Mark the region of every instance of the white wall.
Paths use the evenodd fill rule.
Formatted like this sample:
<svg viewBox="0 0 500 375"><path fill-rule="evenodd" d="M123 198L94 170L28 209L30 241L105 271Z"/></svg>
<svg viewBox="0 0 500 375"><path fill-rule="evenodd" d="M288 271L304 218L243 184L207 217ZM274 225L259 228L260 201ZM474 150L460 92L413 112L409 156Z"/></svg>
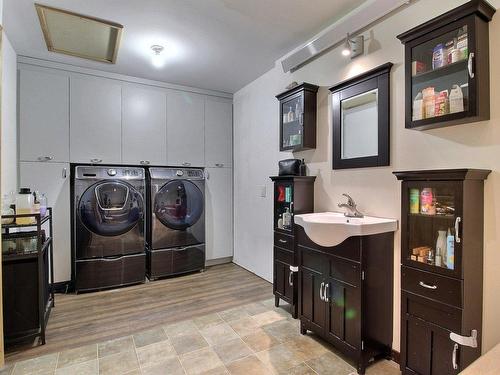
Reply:
<svg viewBox="0 0 500 375"><path fill-rule="evenodd" d="M344 191L351 194L358 203L360 210L368 214L400 219L400 184L392 174L393 170L448 168L463 167L484 168L493 170L485 185L485 244L483 350L487 350L500 340L500 325L496 321L500 313L500 301L498 294L500 279L497 275L500 264L500 239L496 229L500 215L500 106L494 105L500 101L500 15L496 15L490 25L491 93L491 121L420 132L404 129L404 47L395 36L465 2L453 0L420 0L374 27L365 34L368 52L364 56L351 60L342 56L338 47L295 72L285 74L278 65L236 93L234 97L234 165L235 238L234 261L244 267L268 280L272 281L272 184L268 177L277 173L277 161L293 156L289 153L279 153L279 107L275 95L282 92L291 81L314 83L321 86L318 96L317 149L295 154L296 158L305 158L308 165L308 173L318 176L315 185L315 211L335 211ZM390 61L395 64L391 76L391 167L331 171L331 128L328 87L347 78ZM400 233L396 232L394 248L394 348L399 351L400 273ZM267 186L267 197L260 198L260 186ZM500 0L492 0L492 4L498 8Z"/></svg>
<svg viewBox="0 0 500 375"><path fill-rule="evenodd" d="M2 38L2 58L1 113L1 188L2 194L17 190L17 69L16 54L4 30Z"/></svg>

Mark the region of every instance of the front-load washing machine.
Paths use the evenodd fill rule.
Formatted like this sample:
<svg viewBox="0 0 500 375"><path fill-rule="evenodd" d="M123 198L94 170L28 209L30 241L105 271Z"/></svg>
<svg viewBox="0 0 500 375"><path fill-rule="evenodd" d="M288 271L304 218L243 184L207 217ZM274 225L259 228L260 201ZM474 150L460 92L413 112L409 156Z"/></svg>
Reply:
<svg viewBox="0 0 500 375"><path fill-rule="evenodd" d="M76 166L73 183L74 231L73 236L75 288L77 292L95 290L143 282L145 278L146 257L145 250L145 218L146 208L145 204L146 182L145 168L132 167Z"/></svg>
<svg viewBox="0 0 500 375"><path fill-rule="evenodd" d="M203 169L185 168L152 168L149 171L150 207L148 231L147 272L149 279L155 279L160 277L202 270L205 264L205 178Z"/></svg>

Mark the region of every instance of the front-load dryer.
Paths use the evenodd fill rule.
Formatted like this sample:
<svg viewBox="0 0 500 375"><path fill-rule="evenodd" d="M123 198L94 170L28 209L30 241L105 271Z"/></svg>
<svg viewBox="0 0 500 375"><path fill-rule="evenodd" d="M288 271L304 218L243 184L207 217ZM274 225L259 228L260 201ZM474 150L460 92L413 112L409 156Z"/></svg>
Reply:
<svg viewBox="0 0 500 375"><path fill-rule="evenodd" d="M150 222L148 228L148 241L150 248L148 249L147 272L150 279L200 270L204 268L205 262L205 179L203 169L185 168L149 168L150 208Z"/></svg>
<svg viewBox="0 0 500 375"><path fill-rule="evenodd" d="M74 226L74 256L75 288L77 292L95 290L144 282L146 258L145 249L145 219L146 205L145 200L146 178L144 169L135 167L75 166L73 187Z"/></svg>

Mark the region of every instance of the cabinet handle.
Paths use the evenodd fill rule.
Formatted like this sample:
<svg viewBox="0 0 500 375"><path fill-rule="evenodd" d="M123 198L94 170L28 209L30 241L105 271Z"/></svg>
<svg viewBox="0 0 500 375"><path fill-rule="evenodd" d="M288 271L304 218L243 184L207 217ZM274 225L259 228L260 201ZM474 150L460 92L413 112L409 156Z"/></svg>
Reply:
<svg viewBox="0 0 500 375"><path fill-rule="evenodd" d="M67 168L63 168L62 171L62 177L64 180L67 176Z"/></svg>
<svg viewBox="0 0 500 375"><path fill-rule="evenodd" d="M150 163L150 161L148 160L140 160L140 164L143 165L149 165Z"/></svg>
<svg viewBox="0 0 500 375"><path fill-rule="evenodd" d="M452 361L453 369L456 370L458 369L457 357L458 347L459 347L458 344L455 343L452 355Z"/></svg>
<svg viewBox="0 0 500 375"><path fill-rule="evenodd" d="M182 165L185 166L191 166L191 163L189 162L183 162Z"/></svg>
<svg viewBox="0 0 500 375"><path fill-rule="evenodd" d="M326 285L325 283L324 292L324 301L328 303L330 301L329 297L328 293L329 295L329 283L327 283Z"/></svg>
<svg viewBox="0 0 500 375"><path fill-rule="evenodd" d="M320 292L319 290L320 296L320 298L323 302L324 300L323 291L324 283L323 281L320 286Z"/></svg>
<svg viewBox="0 0 500 375"><path fill-rule="evenodd" d="M468 64L468 69L469 75L471 79L475 77L475 74L473 70L473 65L474 53L472 52L473 53L469 53Z"/></svg>
<svg viewBox="0 0 500 375"><path fill-rule="evenodd" d="M90 160L92 164L93 163L101 163L102 161L102 159L95 158Z"/></svg>
<svg viewBox="0 0 500 375"><path fill-rule="evenodd" d="M282 243L286 244L288 242L286 240L280 239L279 238L279 242Z"/></svg>
<svg viewBox="0 0 500 375"><path fill-rule="evenodd" d="M289 273L289 279L288 281L290 286L293 286L293 273L291 270Z"/></svg>
<svg viewBox="0 0 500 375"><path fill-rule="evenodd" d="M222 163L216 163L215 166L220 168L224 166L224 164Z"/></svg>
<svg viewBox="0 0 500 375"><path fill-rule="evenodd" d="M455 221L455 241L456 243L460 243L461 241L459 230L460 228L461 217L457 217Z"/></svg>
<svg viewBox="0 0 500 375"><path fill-rule="evenodd" d="M51 156L40 156L36 159L38 159L38 161L49 161L53 160L53 157Z"/></svg>
<svg viewBox="0 0 500 375"><path fill-rule="evenodd" d="M429 289L436 290L437 288L437 286L435 285L431 285L424 283L426 282L420 281L419 284L422 287Z"/></svg>

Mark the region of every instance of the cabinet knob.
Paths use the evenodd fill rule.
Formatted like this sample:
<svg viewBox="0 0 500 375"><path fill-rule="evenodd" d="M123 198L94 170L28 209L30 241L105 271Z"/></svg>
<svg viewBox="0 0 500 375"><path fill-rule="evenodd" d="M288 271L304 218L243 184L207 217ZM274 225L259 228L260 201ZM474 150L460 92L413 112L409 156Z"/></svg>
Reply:
<svg viewBox="0 0 500 375"><path fill-rule="evenodd" d="M140 160L140 164L143 165L150 165L150 161L148 160Z"/></svg>
<svg viewBox="0 0 500 375"><path fill-rule="evenodd" d="M53 160L53 157L51 156L39 156L37 159L40 161L49 161Z"/></svg>
<svg viewBox="0 0 500 375"><path fill-rule="evenodd" d="M101 163L102 161L102 159L95 158L90 160L92 164L93 163Z"/></svg>
<svg viewBox="0 0 500 375"><path fill-rule="evenodd" d="M189 162L183 162L182 165L185 166L191 166L191 163Z"/></svg>
<svg viewBox="0 0 500 375"><path fill-rule="evenodd" d="M215 166L221 168L225 165L222 163L216 163Z"/></svg>

